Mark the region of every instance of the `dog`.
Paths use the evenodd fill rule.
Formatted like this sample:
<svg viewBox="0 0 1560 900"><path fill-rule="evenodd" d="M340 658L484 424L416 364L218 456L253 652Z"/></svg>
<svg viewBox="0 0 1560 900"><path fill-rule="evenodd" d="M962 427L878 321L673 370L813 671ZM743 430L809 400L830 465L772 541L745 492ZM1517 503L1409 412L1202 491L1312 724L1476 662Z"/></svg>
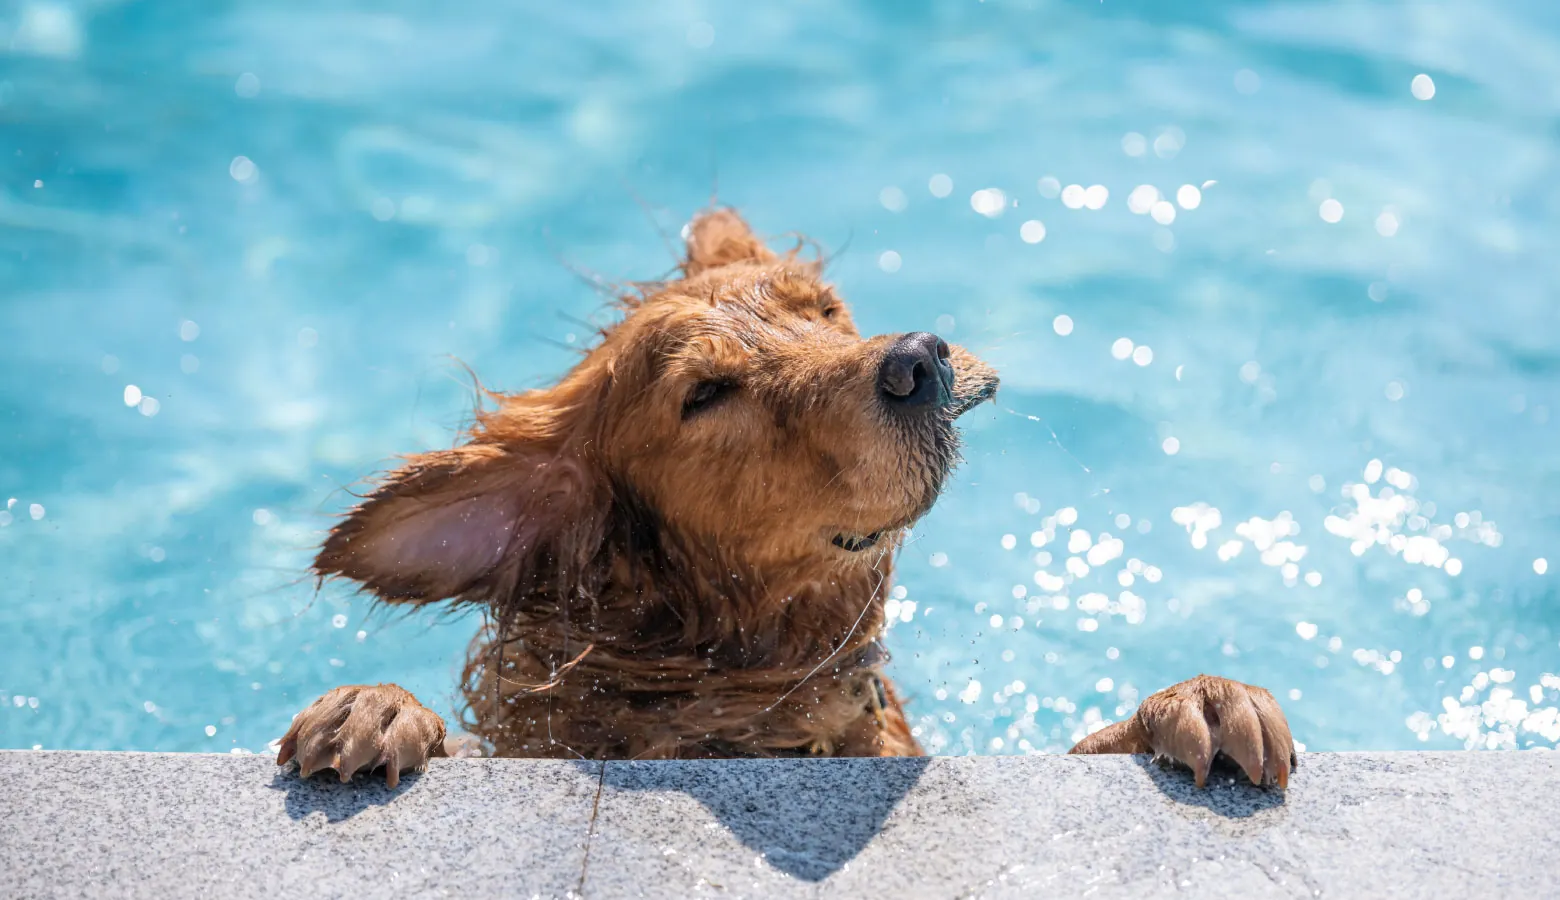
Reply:
<svg viewBox="0 0 1560 900"><path fill-rule="evenodd" d="M931 509L960 457L956 418L995 395L999 376L969 352L926 332L863 338L819 262L769 248L734 210L716 207L693 219L676 277L639 287L623 300L623 315L554 387L491 398L457 448L409 456L330 529L312 567L318 579L347 578L385 604L470 604L485 613L465 666L462 728L494 756L608 759L922 755L896 689L884 673L884 606L895 552L908 528ZM1297 760L1285 716L1268 690L1201 675L1146 698L1134 715L1085 737L1073 753L1149 753L1190 766L1200 787L1217 755L1234 760L1254 783L1284 787ZM296 761L304 777L329 767L343 780L382 768L389 784L450 750L442 719L397 685L337 687L297 715L279 745L278 764Z"/></svg>

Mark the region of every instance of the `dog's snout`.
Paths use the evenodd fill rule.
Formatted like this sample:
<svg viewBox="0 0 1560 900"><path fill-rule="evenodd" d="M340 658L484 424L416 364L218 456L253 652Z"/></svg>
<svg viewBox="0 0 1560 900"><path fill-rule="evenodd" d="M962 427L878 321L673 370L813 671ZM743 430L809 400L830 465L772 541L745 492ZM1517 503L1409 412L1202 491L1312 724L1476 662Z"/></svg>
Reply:
<svg viewBox="0 0 1560 900"><path fill-rule="evenodd" d="M954 376L948 344L936 335L924 332L917 332L900 336L888 348L878 372L878 393L883 402L893 407L935 409L951 404Z"/></svg>

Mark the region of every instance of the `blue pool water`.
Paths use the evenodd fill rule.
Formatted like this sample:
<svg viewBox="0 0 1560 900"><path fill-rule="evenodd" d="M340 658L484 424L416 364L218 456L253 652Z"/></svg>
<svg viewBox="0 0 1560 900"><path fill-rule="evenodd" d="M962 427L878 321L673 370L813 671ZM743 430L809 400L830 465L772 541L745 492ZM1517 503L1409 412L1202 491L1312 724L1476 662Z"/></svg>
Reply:
<svg viewBox="0 0 1560 900"><path fill-rule="evenodd" d="M457 357L501 389L539 385L562 371L602 304L569 266L621 279L655 277L671 264L656 230L672 233L718 189L767 233L802 232L841 252L832 271L868 331L933 329L986 355L1005 375L999 402L967 417L968 464L904 553L890 646L924 740L940 753L1055 751L1156 688L1205 670L1272 687L1301 741L1314 749L1553 746L1560 740L1560 425L1560 8L1544 0L1500 2L858 2L570 4L119 0L7 0L0 8L0 546L0 747L262 750L304 703L336 684L393 679L447 712L472 621L370 616L363 600L303 578L311 548L351 484L401 453L449 444L471 403Z"/></svg>

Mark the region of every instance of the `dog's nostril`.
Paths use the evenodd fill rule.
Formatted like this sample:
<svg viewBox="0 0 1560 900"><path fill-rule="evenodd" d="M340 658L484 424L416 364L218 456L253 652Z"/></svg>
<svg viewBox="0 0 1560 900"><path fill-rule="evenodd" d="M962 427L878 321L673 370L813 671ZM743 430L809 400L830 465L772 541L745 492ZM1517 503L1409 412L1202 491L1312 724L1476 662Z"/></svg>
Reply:
<svg viewBox="0 0 1560 900"><path fill-rule="evenodd" d="M940 337L924 332L903 335L889 346L879 370L878 383L880 394L885 401L899 406L935 408L947 405L951 400L953 377L948 345Z"/></svg>

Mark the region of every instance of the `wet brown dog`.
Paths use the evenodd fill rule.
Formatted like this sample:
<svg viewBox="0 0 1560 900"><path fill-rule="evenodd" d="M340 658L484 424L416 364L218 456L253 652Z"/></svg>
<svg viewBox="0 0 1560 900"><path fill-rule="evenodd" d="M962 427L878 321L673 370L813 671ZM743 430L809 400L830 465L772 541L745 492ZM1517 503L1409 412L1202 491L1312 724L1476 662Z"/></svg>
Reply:
<svg viewBox="0 0 1560 900"><path fill-rule="evenodd" d="M772 253L731 210L716 210L692 222L680 278L648 288L626 304L626 315L554 388L496 397L459 448L410 457L331 531L314 565L318 576L350 578L387 603L480 603L489 623L474 642L466 668L464 727L497 756L668 758L920 755L878 645L893 555L906 528L931 508L957 460L956 417L995 394L997 374L973 355L926 332L863 339L817 263ZM1223 752L1258 782L1286 785L1294 754L1285 717L1267 690L1204 676L1152 695L1132 718L1087 737L1073 752L1153 752L1191 765L1201 785L1215 755ZM331 767L343 778L382 766L390 783L444 751L445 724L401 687L380 685L339 687L300 713L281 742L279 764L296 758L304 774Z"/></svg>

